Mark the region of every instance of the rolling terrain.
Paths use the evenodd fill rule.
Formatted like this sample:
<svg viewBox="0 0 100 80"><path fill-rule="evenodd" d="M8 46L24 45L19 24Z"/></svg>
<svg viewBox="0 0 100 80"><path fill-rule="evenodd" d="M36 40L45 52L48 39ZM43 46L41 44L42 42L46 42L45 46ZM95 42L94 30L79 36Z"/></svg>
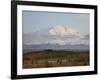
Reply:
<svg viewBox="0 0 100 80"><path fill-rule="evenodd" d="M34 51L28 52L23 54L23 67L24 69L31 68L43 68L54 67L58 67L67 66L65 67L70 66L84 66L89 65L89 53L88 49L87 51L75 51L61 50L56 50L48 49L46 50Z"/></svg>

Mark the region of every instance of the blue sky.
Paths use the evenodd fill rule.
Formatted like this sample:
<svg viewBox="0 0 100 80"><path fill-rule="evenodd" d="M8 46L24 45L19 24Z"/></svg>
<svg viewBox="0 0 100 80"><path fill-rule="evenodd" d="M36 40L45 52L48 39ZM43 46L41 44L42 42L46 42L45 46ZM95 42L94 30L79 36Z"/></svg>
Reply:
<svg viewBox="0 0 100 80"><path fill-rule="evenodd" d="M23 11L22 22L23 20L23 33L33 33L37 31L41 31L45 29L47 29L53 26L57 25L70 26L70 27L78 30L78 32L79 30L81 34L89 34L89 25L90 27L89 22L89 14L85 14L71 13L62 13L48 12L42 12L28 11Z"/></svg>
<svg viewBox="0 0 100 80"><path fill-rule="evenodd" d="M74 13L60 13L56 12L58 13L52 12L43 12L27 11L23 11L22 17L23 39L23 44L31 45L34 44L52 44L67 45L67 44L74 45L80 44L89 45L89 35L90 37L89 31L90 25L89 21L90 23L89 16L90 18L89 14L84 14L80 13L82 14Z"/></svg>

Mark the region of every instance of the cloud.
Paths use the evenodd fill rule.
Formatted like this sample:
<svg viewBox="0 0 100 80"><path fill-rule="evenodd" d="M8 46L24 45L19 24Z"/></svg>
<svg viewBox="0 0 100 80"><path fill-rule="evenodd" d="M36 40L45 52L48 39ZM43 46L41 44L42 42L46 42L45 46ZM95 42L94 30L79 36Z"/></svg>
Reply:
<svg viewBox="0 0 100 80"><path fill-rule="evenodd" d="M49 30L49 34L52 35L65 36L79 36L80 34L81 33L77 30L64 26L60 25L58 25L51 27Z"/></svg>
<svg viewBox="0 0 100 80"><path fill-rule="evenodd" d="M49 36L45 35L39 35L41 36L34 34L32 35L28 34L31 36L27 36L29 35L23 37L23 43L28 45L41 44L52 44L65 45L79 45L80 44L89 45L89 40L87 39L76 37L77 38L73 37L73 39L71 36L71 38L63 36L64 37L55 36L57 37L51 36L47 35Z"/></svg>
<svg viewBox="0 0 100 80"><path fill-rule="evenodd" d="M90 39L90 35L88 34L86 35L85 35L82 37L80 37L80 40L89 40Z"/></svg>
<svg viewBox="0 0 100 80"><path fill-rule="evenodd" d="M49 29L45 31L44 30L45 34L43 34L39 32L39 35L38 32L31 34L23 34L23 44L31 45L36 44L54 44L65 45L69 44L67 45L76 45L80 44L89 45L89 34L87 35L81 35L79 31L71 28L59 25L60 26L56 26L52 27Z"/></svg>
<svg viewBox="0 0 100 80"><path fill-rule="evenodd" d="M59 39L57 40L53 40L48 43L51 44L57 44L62 45L66 45L66 42L63 40Z"/></svg>

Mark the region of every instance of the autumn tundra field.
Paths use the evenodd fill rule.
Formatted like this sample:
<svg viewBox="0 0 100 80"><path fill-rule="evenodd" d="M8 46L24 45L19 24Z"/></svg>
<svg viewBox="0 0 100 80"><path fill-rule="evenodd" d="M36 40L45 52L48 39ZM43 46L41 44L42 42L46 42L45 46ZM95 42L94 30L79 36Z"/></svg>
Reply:
<svg viewBox="0 0 100 80"><path fill-rule="evenodd" d="M65 67L72 66L85 66L89 65L89 51L72 51L58 50L48 50L50 49L46 50L36 51L28 52L23 54L23 67L24 69L33 68L41 68L56 67L62 67L67 66Z"/></svg>

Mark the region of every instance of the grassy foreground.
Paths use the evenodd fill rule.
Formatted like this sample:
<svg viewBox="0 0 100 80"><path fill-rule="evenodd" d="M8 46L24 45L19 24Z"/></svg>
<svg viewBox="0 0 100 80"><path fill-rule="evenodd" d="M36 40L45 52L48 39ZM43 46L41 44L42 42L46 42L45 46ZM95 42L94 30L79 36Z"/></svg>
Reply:
<svg viewBox="0 0 100 80"><path fill-rule="evenodd" d="M84 66L89 65L89 51L70 51L58 50L60 51L52 50L43 50L41 51L35 51L27 53L24 53L23 56L23 68L42 68L53 67L57 67L72 66Z"/></svg>

